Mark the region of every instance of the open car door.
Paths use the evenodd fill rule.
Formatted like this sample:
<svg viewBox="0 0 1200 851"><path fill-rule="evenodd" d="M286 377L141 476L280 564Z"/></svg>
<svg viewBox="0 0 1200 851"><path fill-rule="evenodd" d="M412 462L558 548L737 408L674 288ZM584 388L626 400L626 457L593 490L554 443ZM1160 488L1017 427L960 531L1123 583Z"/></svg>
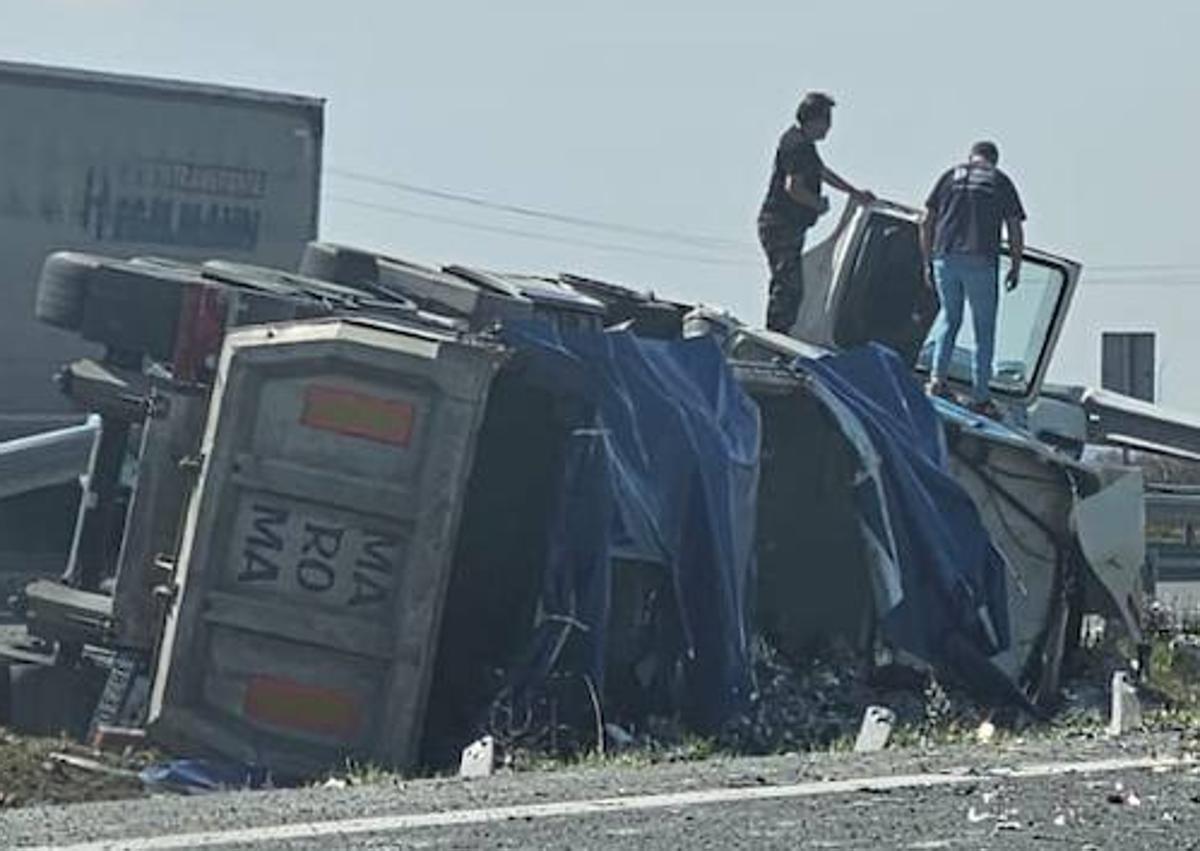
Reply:
<svg viewBox="0 0 1200 851"><path fill-rule="evenodd" d="M804 255L805 295L791 336L818 345L841 350L873 341L887 345L918 370L928 373L932 352L931 330L939 310L936 296L925 283L919 233L920 211L887 202L877 202L864 207L848 205L832 235ZM1000 287L992 392L1006 401L1027 403L1038 395L1080 274L1079 263L1033 249L1025 249L1018 286L1012 292ZM968 309L951 360L949 381L963 391L970 385L970 366L975 344ZM1000 258L1000 281L1008 273L1009 259L1006 253Z"/></svg>

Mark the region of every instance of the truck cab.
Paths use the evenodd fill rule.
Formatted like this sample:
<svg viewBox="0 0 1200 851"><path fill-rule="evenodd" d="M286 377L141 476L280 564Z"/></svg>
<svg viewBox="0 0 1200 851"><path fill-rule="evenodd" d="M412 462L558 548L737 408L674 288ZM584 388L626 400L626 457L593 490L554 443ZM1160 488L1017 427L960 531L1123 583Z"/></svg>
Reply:
<svg viewBox="0 0 1200 851"><path fill-rule="evenodd" d="M938 299L924 279L919 230L921 211L895 204L880 202L865 206L848 205L833 233L804 254L805 297L791 336L809 343L842 350L874 340L893 349L918 372L928 376L932 358L932 330L938 311ZM990 389L1002 405L1024 407L1038 396L1080 276L1080 263L1028 247L1024 252L1018 286L1010 291L1001 286L996 331L995 366ZM949 383L955 391L967 391L975 342L970 321L963 322L951 360ZM1010 261L1006 250L1000 257L999 280L1006 276Z"/></svg>

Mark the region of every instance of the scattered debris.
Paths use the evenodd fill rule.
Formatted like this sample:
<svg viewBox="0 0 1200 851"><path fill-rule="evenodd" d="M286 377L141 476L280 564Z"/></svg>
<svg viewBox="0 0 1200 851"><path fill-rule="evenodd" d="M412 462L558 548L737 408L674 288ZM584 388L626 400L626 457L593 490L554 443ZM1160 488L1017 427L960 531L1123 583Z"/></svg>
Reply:
<svg viewBox="0 0 1200 851"><path fill-rule="evenodd" d="M1169 643L1172 667L1180 674L1194 680L1200 680L1200 636L1185 633L1174 636Z"/></svg>
<svg viewBox="0 0 1200 851"><path fill-rule="evenodd" d="M867 706L886 706L894 715L889 742L894 745L937 739L966 740L990 712L962 691L948 688L929 675L892 676L890 672L872 668L862 655L840 641L812 649L804 659L794 660L781 652L767 636L758 636L751 645L757 689L748 712L722 732L717 744L736 752L766 753L854 746Z"/></svg>
<svg viewBox="0 0 1200 851"><path fill-rule="evenodd" d="M882 750L886 747L896 720L895 713L889 708L883 706L871 705L865 710L861 726L854 747L854 751L859 753L876 752Z"/></svg>
<svg viewBox="0 0 1200 851"><path fill-rule="evenodd" d="M1133 790L1126 789L1123 783L1118 782L1114 784L1114 789L1105 797L1108 803L1133 807L1141 807L1141 800Z"/></svg>
<svg viewBox="0 0 1200 851"><path fill-rule="evenodd" d="M994 740L996 732L995 725L989 720L984 720L976 730L976 741L980 744L989 744Z"/></svg>
<svg viewBox="0 0 1200 851"><path fill-rule="evenodd" d="M489 735L474 742L463 750L459 770L459 777L466 779L487 777L492 775L495 763L495 739Z"/></svg>
<svg viewBox="0 0 1200 851"><path fill-rule="evenodd" d="M604 731L609 742L617 748L626 748L635 746L637 743L637 739L622 727L614 723L609 722L604 724Z"/></svg>
<svg viewBox="0 0 1200 851"><path fill-rule="evenodd" d="M95 751L64 739L26 738L5 732L0 734L0 809L27 806L62 804L119 799L140 796L144 790L135 773L151 758L145 753L119 755Z"/></svg>
<svg viewBox="0 0 1200 851"><path fill-rule="evenodd" d="M148 791L173 793L189 795L225 791L267 788L272 786L270 775L265 769L215 760L197 759L178 759L143 769L138 776Z"/></svg>
<svg viewBox="0 0 1200 851"><path fill-rule="evenodd" d="M110 776L128 779L137 779L137 772L127 769L110 766L98 760L62 752L49 753L48 759L52 763L59 764L82 770Z"/></svg>
<svg viewBox="0 0 1200 851"><path fill-rule="evenodd" d="M146 731L142 728L135 728L111 726L100 724L97 728L91 740L92 746L98 749L118 752L146 747Z"/></svg>

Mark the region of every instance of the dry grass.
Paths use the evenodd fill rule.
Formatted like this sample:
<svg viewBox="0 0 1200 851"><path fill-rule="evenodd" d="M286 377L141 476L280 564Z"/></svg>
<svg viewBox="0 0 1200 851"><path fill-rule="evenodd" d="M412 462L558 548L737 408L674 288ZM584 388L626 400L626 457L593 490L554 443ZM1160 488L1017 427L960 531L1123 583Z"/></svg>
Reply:
<svg viewBox="0 0 1200 851"><path fill-rule="evenodd" d="M140 796L144 793L136 772L154 758L149 753L117 755L99 753L66 739L27 738L0 730L0 807L7 808L23 806L75 803L85 801L113 800Z"/></svg>

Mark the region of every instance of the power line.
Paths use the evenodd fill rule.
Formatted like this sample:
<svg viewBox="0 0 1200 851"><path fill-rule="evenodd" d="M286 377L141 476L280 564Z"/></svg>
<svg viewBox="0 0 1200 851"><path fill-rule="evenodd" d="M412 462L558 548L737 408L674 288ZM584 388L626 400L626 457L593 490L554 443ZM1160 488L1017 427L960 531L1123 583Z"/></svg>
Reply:
<svg viewBox="0 0 1200 851"><path fill-rule="evenodd" d="M758 252L751 243L721 237L631 225L492 200L485 197L434 188L383 176L331 166L324 169L329 175L351 181L390 188L402 192L568 225L599 229L639 237L671 241L697 248L719 251L737 250ZM1093 265L1085 265L1086 272L1200 274L1200 264L1162 264L1141 262ZM624 251L628 247L610 246ZM1095 277L1089 276L1092 282L1098 282Z"/></svg>
<svg viewBox="0 0 1200 851"><path fill-rule="evenodd" d="M1083 282L1088 284L1121 285L1181 285L1185 286L1200 285L1200 266L1191 271L1183 267L1177 267L1178 271L1158 271L1148 268L1139 270L1131 267L1129 271L1123 272L1109 271L1110 267L1085 267L1083 273ZM1100 274L1091 274L1098 269Z"/></svg>
<svg viewBox="0 0 1200 851"><path fill-rule="evenodd" d="M1153 272L1200 272L1200 264L1165 264L1143 263L1131 263L1129 264L1106 264L1087 266L1090 270L1121 272L1129 271L1138 272L1142 271Z"/></svg>
<svg viewBox="0 0 1200 851"><path fill-rule="evenodd" d="M324 197L327 201L475 230L547 242L571 245L605 251L612 251L713 266L748 268L757 265L748 261L662 251L646 248L553 235L502 226L490 225L420 211L388 204L383 204L327 193Z"/></svg>
<svg viewBox="0 0 1200 851"><path fill-rule="evenodd" d="M394 205L377 203L328 193L324 197L328 201L485 232L495 233L546 242L570 245L605 251L615 251L643 256L716 266L748 268L759 266L753 262L672 252L535 232L503 226L491 225L415 210ZM1110 275L1094 276L1087 273L1090 269L1103 270L1118 268L1149 268L1131 265L1120 267L1105 266L1087 267L1080 284L1087 287L1101 286L1200 286L1200 267L1196 267L1197 278L1168 278L1143 272L1124 275ZM1183 269L1188 267L1171 267Z"/></svg>
<svg viewBox="0 0 1200 851"><path fill-rule="evenodd" d="M633 236L669 241L694 247L715 250L754 250L749 243L713 236L692 234L673 230L641 227L491 200L483 197L432 188L385 177L328 166L325 170L330 175L351 181L390 188L398 191L507 213L520 216L575 226L603 230Z"/></svg>
<svg viewBox="0 0 1200 851"><path fill-rule="evenodd" d="M1200 280L1184 280L1184 278L1168 278L1156 277L1138 278L1093 278L1083 277L1079 285L1086 288L1099 287L1200 287Z"/></svg>
<svg viewBox="0 0 1200 851"><path fill-rule="evenodd" d="M408 193L561 224L592 228L639 237L664 240L713 251L752 250L751 244L718 237L629 225L490 200L483 197L437 189L381 176L327 166L327 174L351 181L385 187ZM541 233L494 225L490 225L337 195L327 194L330 201L477 230L549 242L709 265L750 267L754 263L722 258L683 254ZM1200 264L1180 264L1128 263L1085 266L1082 284L1089 286L1195 286L1200 285ZM1185 278L1166 277L1174 275L1189 276Z"/></svg>

